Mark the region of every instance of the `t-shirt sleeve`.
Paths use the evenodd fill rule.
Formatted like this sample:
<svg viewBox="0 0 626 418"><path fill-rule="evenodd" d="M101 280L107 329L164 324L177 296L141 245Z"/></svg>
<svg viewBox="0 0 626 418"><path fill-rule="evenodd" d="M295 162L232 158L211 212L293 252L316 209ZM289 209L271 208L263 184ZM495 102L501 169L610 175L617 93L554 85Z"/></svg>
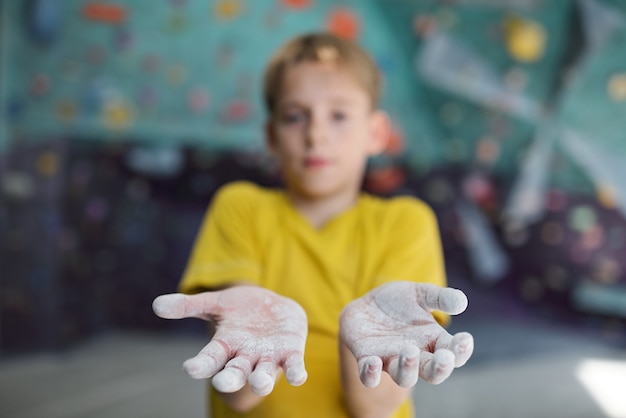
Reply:
<svg viewBox="0 0 626 418"><path fill-rule="evenodd" d="M194 243L188 263L179 286L179 290L184 293L194 293L238 282L258 283L260 274L260 260L258 247L254 230L254 207L258 200L258 189L253 184L238 182L223 187L215 195L204 218Z"/></svg>
<svg viewBox="0 0 626 418"><path fill-rule="evenodd" d="M422 201L411 198L397 198L392 204L394 209L389 212L388 234L389 238L380 271L376 278L375 287L391 281L410 281L430 283L443 287L447 286L443 253L440 234L437 219L432 209ZM450 321L449 315L437 311L433 313L438 322L445 325Z"/></svg>

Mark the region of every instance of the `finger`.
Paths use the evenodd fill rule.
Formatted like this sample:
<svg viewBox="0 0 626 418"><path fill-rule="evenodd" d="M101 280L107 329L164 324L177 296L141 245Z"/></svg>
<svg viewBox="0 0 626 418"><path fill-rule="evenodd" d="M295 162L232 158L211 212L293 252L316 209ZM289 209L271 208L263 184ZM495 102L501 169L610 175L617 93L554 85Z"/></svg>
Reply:
<svg viewBox="0 0 626 418"><path fill-rule="evenodd" d="M419 374L419 370L420 350L414 346L407 346L401 351L400 355L389 363L388 372L392 378L399 386L407 388L414 386L417 382Z"/></svg>
<svg viewBox="0 0 626 418"><path fill-rule="evenodd" d="M247 358L241 357L236 357L229 361L225 366L223 370L219 372L213 377L212 382L213 386L220 392L227 393L235 392L241 389L245 384L252 369L251 363Z"/></svg>
<svg viewBox="0 0 626 418"><path fill-rule="evenodd" d="M450 344L449 349L454 353L455 357L455 367L460 367L464 365L469 359L473 353L474 345L474 341L473 337L470 333L464 332L460 332L455 334Z"/></svg>
<svg viewBox="0 0 626 418"><path fill-rule="evenodd" d="M381 359L376 356L367 356L362 358L358 360L358 366L360 377L361 382L367 387L371 388L376 387L380 383L382 368L383 364Z"/></svg>
<svg viewBox="0 0 626 418"><path fill-rule="evenodd" d="M204 379L212 377L220 370L221 370L229 359L229 354L224 346L213 339L196 356L185 361L183 365L183 370L191 377L195 379Z"/></svg>
<svg viewBox="0 0 626 418"><path fill-rule="evenodd" d="M455 367L461 367L467 362L473 353L474 345L473 336L466 332L459 332L453 336L445 331L438 337L435 347L435 350L442 349L449 349L455 356Z"/></svg>
<svg viewBox="0 0 626 418"><path fill-rule="evenodd" d="M430 284L420 283L416 283L417 297L418 304L424 308L430 310L438 310L452 315L456 315L464 312L468 305L468 301L466 296L461 290L452 288L444 288Z"/></svg>
<svg viewBox="0 0 626 418"><path fill-rule="evenodd" d="M285 376L287 380L291 385L295 386L299 386L303 384L306 380L308 375L305 368L302 354L296 354L298 353L290 355L283 363L283 368L285 372Z"/></svg>
<svg viewBox="0 0 626 418"><path fill-rule="evenodd" d="M187 295L179 293L169 294L158 296L153 302L153 310L157 316L166 319L177 319L193 317L200 318L205 318L216 308L217 292L205 292L197 295Z"/></svg>
<svg viewBox="0 0 626 418"><path fill-rule="evenodd" d="M450 351L446 349L440 349L435 351L435 353L423 352L420 357L420 377L430 384L439 384L446 380L451 374L454 368L454 354Z"/></svg>
<svg viewBox="0 0 626 418"><path fill-rule="evenodd" d="M262 361L257 364L254 370L250 375L248 381L253 392L260 396L267 396L273 389L278 371L276 364L270 361Z"/></svg>

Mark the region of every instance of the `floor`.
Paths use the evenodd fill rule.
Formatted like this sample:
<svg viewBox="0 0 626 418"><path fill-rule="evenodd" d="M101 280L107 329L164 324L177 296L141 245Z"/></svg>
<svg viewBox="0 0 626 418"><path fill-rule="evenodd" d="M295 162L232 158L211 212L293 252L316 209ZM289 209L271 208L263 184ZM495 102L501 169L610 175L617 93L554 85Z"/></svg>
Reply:
<svg viewBox="0 0 626 418"><path fill-rule="evenodd" d="M476 353L466 366L457 370L449 380L436 387L418 381L414 394L418 417L440 418L502 418L528 417L539 418L626 418L626 349L624 345L611 343L590 333L542 322L517 322L476 314L467 314L453 321L452 331L463 329L473 333L476 343ZM0 360L0 418L35 418L202 417L204 413L204 383L188 379L179 368L182 360L193 355L203 344L202 338L195 336L165 336L161 334L117 332L101 336L61 354L43 354Z"/></svg>
<svg viewBox="0 0 626 418"><path fill-rule="evenodd" d="M467 365L457 371L444 383L435 387L419 381L415 388L414 397L418 417L441 418L494 418L498 417L517 418L626 418L626 347L597 340L586 334L582 335L574 330L541 323L518 323L474 318L464 329L470 330L475 337L476 349L473 357Z"/></svg>

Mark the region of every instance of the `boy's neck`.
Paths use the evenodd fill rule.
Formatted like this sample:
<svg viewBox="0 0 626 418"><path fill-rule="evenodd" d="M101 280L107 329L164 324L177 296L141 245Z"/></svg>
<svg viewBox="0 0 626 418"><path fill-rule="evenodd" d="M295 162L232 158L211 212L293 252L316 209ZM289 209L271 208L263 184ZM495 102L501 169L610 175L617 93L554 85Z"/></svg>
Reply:
<svg viewBox="0 0 626 418"><path fill-rule="evenodd" d="M327 223L337 216L353 207L357 201L359 194L359 190L347 193L342 193L325 197L311 197L303 196L287 191L288 196L295 209L306 219L307 219L313 228L318 229L323 227Z"/></svg>

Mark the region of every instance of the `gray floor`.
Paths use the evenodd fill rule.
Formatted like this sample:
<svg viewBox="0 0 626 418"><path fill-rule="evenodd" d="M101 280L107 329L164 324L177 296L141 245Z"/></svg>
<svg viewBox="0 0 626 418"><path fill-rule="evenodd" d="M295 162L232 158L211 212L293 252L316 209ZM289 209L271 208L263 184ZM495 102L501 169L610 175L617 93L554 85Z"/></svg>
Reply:
<svg viewBox="0 0 626 418"><path fill-rule="evenodd" d="M573 330L546 324L513 323L484 318L472 318L466 326L459 321L458 328L471 330L475 338L476 350L473 357L466 366L456 371L450 379L438 386L434 386L419 382L414 391L414 399L419 417L440 418L460 417L469 418L479 417L486 418L506 417L511 418L592 418L597 417L626 418L626 350Z"/></svg>
<svg viewBox="0 0 626 418"><path fill-rule="evenodd" d="M546 418L571 417L590 418L597 417L626 418L626 352L581 333L545 325L515 324L470 316L467 320L457 320L452 327L470 330L476 338L476 351L471 361L441 385L433 386L420 382L415 388L414 397L419 417L479 417L483 418L520 417ZM0 418L144 417L202 417L204 413L204 383L190 380L179 370L182 360L194 354L203 344L202 339L195 337L167 337L158 334L117 333L92 340L62 354L46 354L0 360ZM614 402L612 406L602 399L612 395Z"/></svg>

